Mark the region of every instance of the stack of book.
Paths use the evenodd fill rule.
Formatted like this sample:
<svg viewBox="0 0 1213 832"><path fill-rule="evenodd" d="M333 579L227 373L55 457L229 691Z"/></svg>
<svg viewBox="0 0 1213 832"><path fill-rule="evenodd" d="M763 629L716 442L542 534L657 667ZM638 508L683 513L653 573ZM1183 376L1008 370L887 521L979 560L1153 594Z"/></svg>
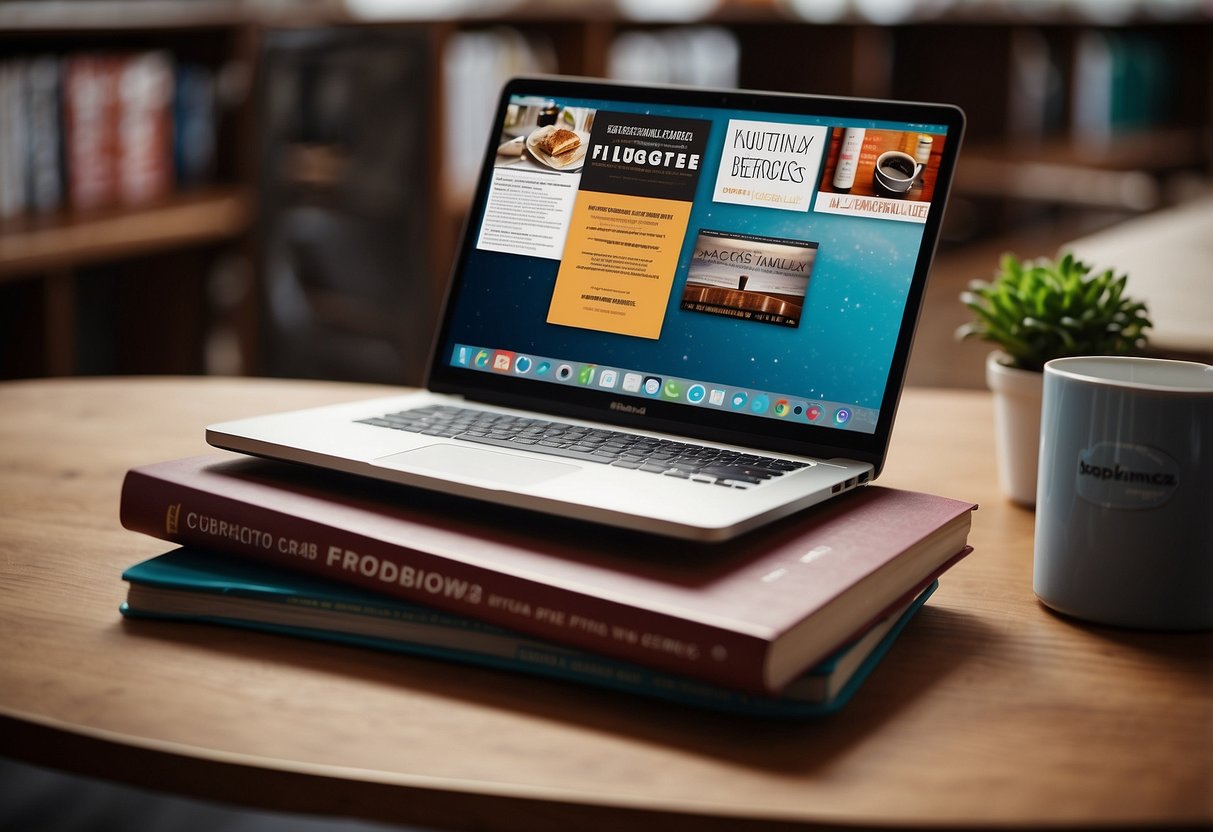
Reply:
<svg viewBox="0 0 1213 832"><path fill-rule="evenodd" d="M209 456L153 464L129 470L121 492L122 525L183 546L127 569L126 616L217 623L353 644L551 677L714 709L765 716L806 717L834 712L848 700L935 588L938 576L967 554L973 504L906 490L869 486L727 543L699 545L464 501L407 488L258 459Z"/></svg>

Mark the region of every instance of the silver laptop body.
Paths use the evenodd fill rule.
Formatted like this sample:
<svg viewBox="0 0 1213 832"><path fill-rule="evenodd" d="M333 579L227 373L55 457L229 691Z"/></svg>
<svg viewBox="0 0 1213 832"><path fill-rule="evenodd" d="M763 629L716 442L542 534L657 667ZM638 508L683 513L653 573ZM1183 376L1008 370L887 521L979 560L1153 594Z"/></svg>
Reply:
<svg viewBox="0 0 1213 832"><path fill-rule="evenodd" d="M502 91L478 187L433 346L425 390L385 398L209 425L206 440L216 447L352 473L533 511L694 540L724 540L869 482L880 473L963 130L964 116L952 106L750 92L627 86L575 78L514 78Z"/></svg>

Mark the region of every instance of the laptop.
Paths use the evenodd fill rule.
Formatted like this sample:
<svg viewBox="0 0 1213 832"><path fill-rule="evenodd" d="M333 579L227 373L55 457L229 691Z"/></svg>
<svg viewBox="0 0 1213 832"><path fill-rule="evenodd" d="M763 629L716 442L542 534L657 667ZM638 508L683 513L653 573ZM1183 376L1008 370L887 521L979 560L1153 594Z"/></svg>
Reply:
<svg viewBox="0 0 1213 832"><path fill-rule="evenodd" d="M743 91L624 85L586 79L535 77L510 80L501 91L466 229L433 343L425 388L375 400L230 421L207 427L207 441L216 447L347 472L523 509L691 540L722 541L873 481L881 471L964 127L964 115L953 106Z"/></svg>

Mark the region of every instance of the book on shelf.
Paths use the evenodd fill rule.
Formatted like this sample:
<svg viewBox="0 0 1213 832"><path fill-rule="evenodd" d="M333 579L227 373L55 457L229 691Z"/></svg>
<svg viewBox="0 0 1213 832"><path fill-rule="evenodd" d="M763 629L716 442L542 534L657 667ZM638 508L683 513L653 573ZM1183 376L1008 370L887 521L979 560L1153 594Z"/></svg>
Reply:
<svg viewBox="0 0 1213 832"><path fill-rule="evenodd" d="M125 57L122 61L117 87L119 96L117 174L119 202L129 205L143 205L163 198L170 193L174 184L172 107L175 84L175 70L171 55L162 51L147 51Z"/></svg>
<svg viewBox="0 0 1213 832"><path fill-rule="evenodd" d="M191 63L179 63L176 68L176 87L172 109L173 133L173 162L177 187L187 188L209 182L214 176L217 145L216 125L217 87L214 72L208 67Z"/></svg>
<svg viewBox="0 0 1213 832"><path fill-rule="evenodd" d="M12 218L23 212L26 206L27 181L29 173L26 161L29 145L29 115L24 86L24 68L21 62L13 60L0 62L0 219Z"/></svg>
<svg viewBox="0 0 1213 832"><path fill-rule="evenodd" d="M89 210L110 206L118 201L118 143L119 99L118 88L122 59L113 54L83 53L70 56L65 61L63 94L65 156L68 203L77 210Z"/></svg>
<svg viewBox="0 0 1213 832"><path fill-rule="evenodd" d="M26 88L30 143L28 155L29 180L27 209L39 213L48 213L60 208L63 198L62 163L62 117L60 109L60 63L53 55L40 55L26 62Z"/></svg>
<svg viewBox="0 0 1213 832"><path fill-rule="evenodd" d="M755 716L801 718L822 716L839 710L853 695L936 587L933 582L908 605L892 613L792 681L779 697L749 695L533 638L504 628L303 573L215 552L180 548L131 566L122 576L130 584L121 611L125 617L219 624L451 661L577 683L708 709Z"/></svg>
<svg viewBox="0 0 1213 832"><path fill-rule="evenodd" d="M1174 107L1180 74L1176 54L1155 32L1089 28L1080 32L1075 42L1072 75L1072 121L1074 138L1081 143L1098 145L1107 143L1119 136L1160 128L1170 120Z"/></svg>
<svg viewBox="0 0 1213 832"><path fill-rule="evenodd" d="M974 504L919 492L869 486L729 542L701 545L485 505L390 484L255 458L211 455L151 464L128 470L121 490L120 517L125 527L183 545L227 552L381 592L594 653L749 693L775 693L849 639L908 602L965 554Z"/></svg>

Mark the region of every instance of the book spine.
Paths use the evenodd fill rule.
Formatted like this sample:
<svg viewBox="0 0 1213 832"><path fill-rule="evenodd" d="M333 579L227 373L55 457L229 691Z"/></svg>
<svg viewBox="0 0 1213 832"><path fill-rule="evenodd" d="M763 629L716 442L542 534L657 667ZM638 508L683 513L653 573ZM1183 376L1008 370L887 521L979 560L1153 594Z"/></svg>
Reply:
<svg viewBox="0 0 1213 832"><path fill-rule="evenodd" d="M173 148L175 176L178 187L187 188L205 183L213 177L215 162L216 140L216 123L215 80L213 71L201 64L183 64L178 66L173 103Z"/></svg>
<svg viewBox="0 0 1213 832"><path fill-rule="evenodd" d="M128 617L213 623L438 659L539 676L663 700L696 707L751 715L806 717L828 713L843 703L830 695L828 673L817 669L797 679L791 694L785 697L753 696L625 662L548 643L487 624L422 607L397 603L340 603L340 614L405 623L408 637L373 635L330 625L319 617L315 626L299 623L281 623L254 617L200 612L177 613L146 609L138 600L129 600L119 610ZM326 609L322 600L255 591L227 590L222 594L251 599L264 604ZM881 644L868 656L873 666L898 632L886 633ZM921 599L901 616L907 620L921 604ZM898 620L897 632L905 623Z"/></svg>
<svg viewBox="0 0 1213 832"><path fill-rule="evenodd" d="M23 213L27 206L27 182L28 176L27 153L29 142L26 100L23 91L24 61L15 59L0 62L0 219L16 217Z"/></svg>
<svg viewBox="0 0 1213 832"><path fill-rule="evenodd" d="M174 82L174 72L171 59L165 52L154 51L132 55L122 66L117 83L119 105L117 155L117 177L120 200L127 205L140 205L165 197L173 186L171 105Z"/></svg>
<svg viewBox="0 0 1213 832"><path fill-rule="evenodd" d="M120 499L120 519L123 527L175 543L238 555L331 579L463 615L567 645L744 692L769 695L764 672L768 644L760 638L650 610L590 596L380 540L301 515L257 505L136 469L127 472Z"/></svg>
<svg viewBox="0 0 1213 832"><path fill-rule="evenodd" d="M40 213L49 213L60 208L63 196L61 146L62 148L60 101L60 60L52 55L43 55L31 60L27 76L27 89L30 130L29 159L30 163L29 208Z"/></svg>
<svg viewBox="0 0 1213 832"><path fill-rule="evenodd" d="M117 152L118 106L117 82L121 58L103 54L79 54L70 58L67 63L64 91L64 111L66 124L68 191L71 206L78 210L89 210L107 207L118 201Z"/></svg>

